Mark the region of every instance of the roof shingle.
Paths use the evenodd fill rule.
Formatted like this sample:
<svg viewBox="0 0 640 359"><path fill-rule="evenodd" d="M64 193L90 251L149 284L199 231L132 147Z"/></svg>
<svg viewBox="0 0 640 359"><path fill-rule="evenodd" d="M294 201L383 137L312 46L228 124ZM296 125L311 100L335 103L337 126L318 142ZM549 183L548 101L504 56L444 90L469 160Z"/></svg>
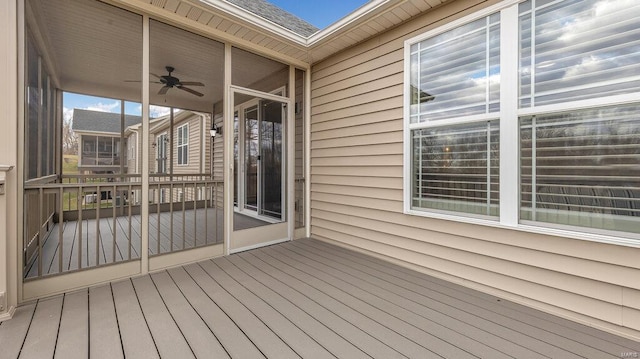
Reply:
<svg viewBox="0 0 640 359"><path fill-rule="evenodd" d="M119 134L121 131L121 115L118 113L112 113L79 109L74 109L72 127L73 131L78 131L97 132ZM141 123L141 116L125 115L125 128Z"/></svg>
<svg viewBox="0 0 640 359"><path fill-rule="evenodd" d="M294 15L264 0L225 0L228 2L237 6L238 6L263 18L286 28L304 37L308 37L320 30L319 29Z"/></svg>

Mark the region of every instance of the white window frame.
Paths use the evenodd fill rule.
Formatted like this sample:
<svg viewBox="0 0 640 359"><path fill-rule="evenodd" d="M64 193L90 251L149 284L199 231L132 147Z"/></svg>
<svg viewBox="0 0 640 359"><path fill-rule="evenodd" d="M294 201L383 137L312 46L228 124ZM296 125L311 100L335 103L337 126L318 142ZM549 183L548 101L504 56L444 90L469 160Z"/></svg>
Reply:
<svg viewBox="0 0 640 359"><path fill-rule="evenodd" d="M405 214L445 220L528 232L640 248L640 243L638 239L591 232L591 228L584 228L580 231L555 228L542 224L536 225L520 223L520 133L519 118L529 115L556 113L574 110L633 103L637 103L638 93L628 94L534 107L518 108L519 46L519 11L518 4L527 0L505 0L404 41L404 73L403 134L403 205ZM410 75L411 45L488 16L500 11L500 112L494 113L468 116L461 120L457 119L439 120L431 126L443 126L464 123L470 123L482 120L498 119L500 126L500 141L499 220L479 218L462 213L458 214L412 209L412 150L411 130L425 128L423 123L410 124ZM515 49L510 52L503 49Z"/></svg>
<svg viewBox="0 0 640 359"><path fill-rule="evenodd" d="M176 144L177 142L176 149L176 158L177 156L176 164L179 166L189 166L189 122L177 127ZM183 148L183 153L186 153L186 158L184 163L181 163L182 159L178 154L180 153L180 148ZM181 131L184 132L181 137ZM184 141L181 143L181 139Z"/></svg>

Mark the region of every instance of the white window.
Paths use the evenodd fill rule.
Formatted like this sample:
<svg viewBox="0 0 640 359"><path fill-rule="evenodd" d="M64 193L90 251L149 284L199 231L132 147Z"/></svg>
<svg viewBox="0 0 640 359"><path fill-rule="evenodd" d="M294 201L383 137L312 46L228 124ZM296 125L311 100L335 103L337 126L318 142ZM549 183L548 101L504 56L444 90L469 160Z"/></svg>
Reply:
<svg viewBox="0 0 640 359"><path fill-rule="evenodd" d="M583 238L637 244L640 231L640 2L617 0L552 1L546 0L509 0L405 42L405 209L407 213L530 230L545 227L546 232Z"/></svg>
<svg viewBox="0 0 640 359"><path fill-rule="evenodd" d="M188 155L189 128L187 123L177 128L177 165L188 165L188 159L189 153Z"/></svg>
<svg viewBox="0 0 640 359"><path fill-rule="evenodd" d="M468 216L479 216L496 219L499 213L499 132L500 88L499 84L500 66L500 13L478 19L446 32L409 44L409 118L408 129L410 138L411 164L410 176L411 188L410 209L419 211L463 213Z"/></svg>

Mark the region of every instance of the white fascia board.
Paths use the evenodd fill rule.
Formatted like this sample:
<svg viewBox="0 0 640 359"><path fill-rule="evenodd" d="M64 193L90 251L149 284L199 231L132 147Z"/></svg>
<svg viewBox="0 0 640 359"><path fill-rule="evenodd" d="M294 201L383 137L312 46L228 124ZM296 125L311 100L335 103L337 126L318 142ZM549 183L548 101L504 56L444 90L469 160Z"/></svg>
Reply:
<svg viewBox="0 0 640 359"><path fill-rule="evenodd" d="M395 3L400 4L405 1L391 0L373 0L364 5L353 12L324 29L317 32L306 38L280 25L254 14L247 10L235 5L222 0L197 0L216 9L223 13L227 13L247 22L251 23L293 42L308 48L321 42L329 38L335 34L343 30L349 30L358 20L365 19L373 14L386 9L390 4Z"/></svg>
<svg viewBox="0 0 640 359"><path fill-rule="evenodd" d="M349 30L358 20L365 19L375 13L384 8L393 1L399 4L405 1L389 0L372 0L358 9L324 29L323 29L309 37L306 42L306 46L312 46L317 44L337 33L342 30Z"/></svg>

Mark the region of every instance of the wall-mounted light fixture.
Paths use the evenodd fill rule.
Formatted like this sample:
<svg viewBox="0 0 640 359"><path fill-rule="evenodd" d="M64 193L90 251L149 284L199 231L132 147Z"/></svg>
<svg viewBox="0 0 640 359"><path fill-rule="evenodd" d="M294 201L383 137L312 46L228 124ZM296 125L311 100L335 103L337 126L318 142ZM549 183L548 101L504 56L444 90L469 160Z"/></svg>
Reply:
<svg viewBox="0 0 640 359"><path fill-rule="evenodd" d="M212 126L210 130L210 135L213 139L216 135L222 135L222 127L218 127L215 123L212 123Z"/></svg>
<svg viewBox="0 0 640 359"><path fill-rule="evenodd" d="M153 141L155 142L151 142L153 143L151 144L153 148L156 148L158 144L157 145L157 141ZM164 135L163 141L166 143L170 142L169 141L169 139L165 136ZM158 140L160 140L160 137L158 137Z"/></svg>

